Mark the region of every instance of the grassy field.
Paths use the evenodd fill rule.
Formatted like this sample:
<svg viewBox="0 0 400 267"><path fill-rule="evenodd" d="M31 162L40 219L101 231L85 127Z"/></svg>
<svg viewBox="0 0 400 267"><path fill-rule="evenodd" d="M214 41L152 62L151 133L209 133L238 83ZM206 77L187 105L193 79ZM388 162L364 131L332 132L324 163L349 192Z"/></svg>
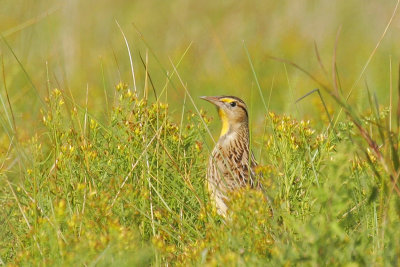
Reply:
<svg viewBox="0 0 400 267"><path fill-rule="evenodd" d="M0 7L0 224L0 265L19 266L170 266L258 266L400 266L400 229L399 88L400 39L398 1L312 1L204 1L190 2L181 0L167 1L91 1L3 0ZM198 95L239 95L249 106L252 150L259 162L257 169L272 204L267 203L260 192L248 189L232 193L228 218L220 218L211 202L205 184L205 172L209 154L220 129L218 117L211 105L200 101ZM316 88L320 89L296 103L299 98Z"/></svg>

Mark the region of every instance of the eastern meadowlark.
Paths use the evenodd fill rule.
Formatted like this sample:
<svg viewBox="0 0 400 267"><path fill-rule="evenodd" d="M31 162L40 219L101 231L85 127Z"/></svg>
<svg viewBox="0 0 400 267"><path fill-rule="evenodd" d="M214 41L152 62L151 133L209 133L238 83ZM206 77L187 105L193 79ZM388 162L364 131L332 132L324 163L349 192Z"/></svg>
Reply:
<svg viewBox="0 0 400 267"><path fill-rule="evenodd" d="M225 216L227 211L228 193L237 189L248 186L255 188L259 188L259 184L256 178L254 171L256 163L249 147L249 123L247 107L243 100L237 97L231 96L204 96L200 98L208 101L216 106L222 123L221 135L212 152L208 163L207 176L208 187L219 214Z"/></svg>

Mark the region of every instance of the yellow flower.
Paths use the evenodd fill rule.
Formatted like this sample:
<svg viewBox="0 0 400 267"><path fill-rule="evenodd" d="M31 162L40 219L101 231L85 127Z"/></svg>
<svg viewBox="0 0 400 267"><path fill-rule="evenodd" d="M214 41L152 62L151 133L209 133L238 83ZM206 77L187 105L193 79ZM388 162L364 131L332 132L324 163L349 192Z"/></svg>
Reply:
<svg viewBox="0 0 400 267"><path fill-rule="evenodd" d="M91 119L90 122L90 128L93 129L97 127L98 125L98 124L95 120Z"/></svg>
<svg viewBox="0 0 400 267"><path fill-rule="evenodd" d="M61 95L61 91L57 88L55 88L52 93L53 93L54 96L60 96Z"/></svg>

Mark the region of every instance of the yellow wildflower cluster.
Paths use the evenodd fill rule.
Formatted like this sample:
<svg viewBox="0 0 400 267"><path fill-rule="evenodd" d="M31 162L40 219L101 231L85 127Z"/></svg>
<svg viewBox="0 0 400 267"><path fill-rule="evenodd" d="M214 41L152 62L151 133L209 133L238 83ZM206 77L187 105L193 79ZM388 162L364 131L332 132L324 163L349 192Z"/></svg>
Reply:
<svg viewBox="0 0 400 267"><path fill-rule="evenodd" d="M294 119L287 115L279 116L272 112L269 112L267 122L271 121L273 134L267 137L266 138L266 146L269 147L276 141L283 141L284 145L294 151L305 148L310 147L314 149L326 140L326 136L322 134L316 137L314 136L315 130L310 127L310 122L308 119L307 121L301 120L300 122Z"/></svg>
<svg viewBox="0 0 400 267"><path fill-rule="evenodd" d="M119 91L127 90L128 88L128 84L126 83L121 82L116 85L116 90Z"/></svg>

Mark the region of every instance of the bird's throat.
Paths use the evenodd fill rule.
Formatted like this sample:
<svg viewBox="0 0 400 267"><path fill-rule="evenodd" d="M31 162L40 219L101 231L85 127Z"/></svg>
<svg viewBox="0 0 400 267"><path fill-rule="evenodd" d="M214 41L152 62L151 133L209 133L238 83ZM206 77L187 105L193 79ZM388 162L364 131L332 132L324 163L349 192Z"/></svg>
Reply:
<svg viewBox="0 0 400 267"><path fill-rule="evenodd" d="M219 108L218 110L219 116L222 122L222 127L220 137L221 137L228 133L229 129L229 125L228 118L226 114L223 110Z"/></svg>

